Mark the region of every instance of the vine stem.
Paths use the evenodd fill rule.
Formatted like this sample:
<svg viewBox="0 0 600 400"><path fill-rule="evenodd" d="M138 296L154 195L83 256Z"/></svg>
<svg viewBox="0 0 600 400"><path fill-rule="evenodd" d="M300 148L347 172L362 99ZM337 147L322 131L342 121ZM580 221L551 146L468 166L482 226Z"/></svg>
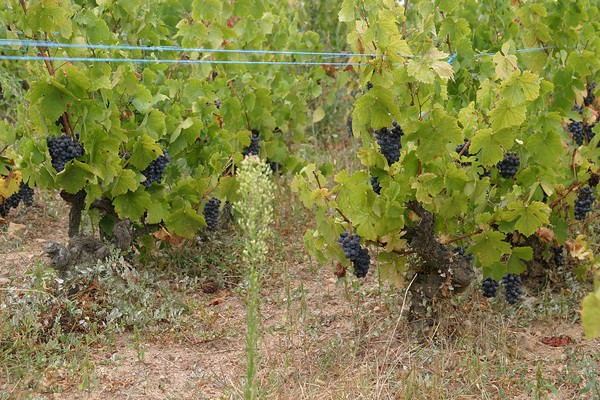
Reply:
<svg viewBox="0 0 600 400"><path fill-rule="evenodd" d="M352 224L351 220L336 206L334 208L341 216L347 223ZM323 186L321 185L320 180L317 174L313 170L313 174L316 180L319 189L322 190ZM325 195L326 199L331 202L332 201L329 195Z"/></svg>
<svg viewBox="0 0 600 400"><path fill-rule="evenodd" d="M579 188L580 184L578 181L574 181L564 193L560 195L550 203L549 207L552 209L561 201L572 192L577 189Z"/></svg>
<svg viewBox="0 0 600 400"><path fill-rule="evenodd" d="M591 221L600 217L600 214L595 214L583 220L578 221L570 223L568 226L570 227L575 225Z"/></svg>
<svg viewBox="0 0 600 400"><path fill-rule="evenodd" d="M445 244L449 244L468 238L481 233L483 232L483 229L479 229L475 231L468 234L463 235L452 239L446 242L443 243Z"/></svg>

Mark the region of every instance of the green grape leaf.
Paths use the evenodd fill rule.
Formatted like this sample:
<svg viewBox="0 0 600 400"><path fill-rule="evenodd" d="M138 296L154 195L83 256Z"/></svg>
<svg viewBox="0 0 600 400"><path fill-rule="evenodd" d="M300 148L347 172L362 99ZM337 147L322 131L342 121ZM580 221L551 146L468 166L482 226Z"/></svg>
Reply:
<svg viewBox="0 0 600 400"><path fill-rule="evenodd" d="M463 139L463 134L456 119L446 113L441 106L436 105L432 112L431 118L425 121L420 121L416 123L416 131L406 136L412 140L420 140L421 144L416 151L418 157L425 161L434 159L445 154L446 154L446 145L449 143L462 143Z"/></svg>
<svg viewBox="0 0 600 400"><path fill-rule="evenodd" d="M114 180L112 186L111 190L111 194L113 198L125 193L129 191L134 191L138 188L140 181L138 177L134 171L127 169L122 169L117 175Z"/></svg>
<svg viewBox="0 0 600 400"><path fill-rule="evenodd" d="M521 125L525 121L526 115L526 108L524 104L512 105L509 99L503 99L498 101L495 107L489 113L492 128L497 132L503 129Z"/></svg>
<svg viewBox="0 0 600 400"><path fill-rule="evenodd" d="M170 214L170 207L167 201L163 197L159 200L154 198L151 204L148 208L147 222L150 224L155 224L160 223L165 220Z"/></svg>
<svg viewBox="0 0 600 400"><path fill-rule="evenodd" d="M175 211L169 214L165 221L169 230L172 230L179 235L189 239L193 238L197 231L206 226L204 218L187 205L179 208Z"/></svg>
<svg viewBox="0 0 600 400"><path fill-rule="evenodd" d="M507 270L508 273L517 274L521 274L527 270L527 264L523 261L528 261L532 260L533 256L533 249L530 247L514 247L510 256L507 262L508 269Z"/></svg>
<svg viewBox="0 0 600 400"><path fill-rule="evenodd" d="M216 19L220 15L222 8L222 2L219 0L194 0L192 6L192 18L195 20L204 20L211 21Z"/></svg>
<svg viewBox="0 0 600 400"><path fill-rule="evenodd" d="M479 131L477 133L471 140L470 152L477 155L478 158L482 164L487 166L495 164L502 160L505 152L503 148L509 149L512 147L515 137L515 133L510 130L505 130L498 132L486 128Z"/></svg>
<svg viewBox="0 0 600 400"><path fill-rule="evenodd" d="M503 255L511 253L511 245L504 241L506 235L497 231L486 231L472 237L474 244L469 247L470 252L474 254L482 265L483 266L490 266L495 263L500 261Z"/></svg>
<svg viewBox="0 0 600 400"><path fill-rule="evenodd" d="M142 135L135 141L129 163L137 168L141 171L148 167L151 162L159 157L163 152L159 144L149 136L144 134Z"/></svg>
<svg viewBox="0 0 600 400"><path fill-rule="evenodd" d="M89 181L95 181L95 176L90 166L77 160L73 160L65 165L65 169L58 174L55 182L67 192L72 194L76 193L85 187Z"/></svg>
<svg viewBox="0 0 600 400"><path fill-rule="evenodd" d="M145 187L141 186L134 192L128 192L114 198L113 204L120 219L127 218L134 220L141 218L146 211L152 204L151 196L145 189Z"/></svg>
<svg viewBox="0 0 600 400"><path fill-rule="evenodd" d="M342 22L349 22L354 21L355 18L354 13L354 4L353 0L344 0L342 3L341 8L338 14L339 21Z"/></svg>
<svg viewBox="0 0 600 400"><path fill-rule="evenodd" d="M532 235L541 226L549 223L550 208L545 204L539 201L535 201L528 204L524 204L519 202L515 202L509 203L507 207L509 211L503 213L503 218L508 221L512 221L516 220L515 229L526 236Z"/></svg>

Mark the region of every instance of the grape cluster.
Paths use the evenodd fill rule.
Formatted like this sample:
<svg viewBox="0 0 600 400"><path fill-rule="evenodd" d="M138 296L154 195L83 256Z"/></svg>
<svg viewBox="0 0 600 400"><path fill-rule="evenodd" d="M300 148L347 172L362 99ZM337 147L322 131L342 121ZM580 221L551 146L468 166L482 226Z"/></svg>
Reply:
<svg viewBox="0 0 600 400"><path fill-rule="evenodd" d="M520 165L520 161L519 156L513 153L509 152L504 157L500 162L498 162L497 166L499 170L499 174L504 178L511 178L516 174L518 166Z"/></svg>
<svg viewBox="0 0 600 400"><path fill-rule="evenodd" d="M392 130L385 127L380 130L375 130L377 141L380 147L380 150L386 159L389 165L391 165L399 160L400 156L401 142L401 137L404 133L398 123L394 121Z"/></svg>
<svg viewBox="0 0 600 400"><path fill-rule="evenodd" d="M28 207L33 204L33 200L34 190L25 182L21 181L19 191L18 191L6 199L4 201L0 206L0 216L6 217L12 208L17 208L21 201Z"/></svg>
<svg viewBox="0 0 600 400"><path fill-rule="evenodd" d="M61 127L61 132L65 133L66 131L66 129L62 115L55 121L55 125Z"/></svg>
<svg viewBox="0 0 600 400"><path fill-rule="evenodd" d="M575 111L579 113L580 114L582 114L583 110L582 107L575 103L573 106L572 111Z"/></svg>
<svg viewBox="0 0 600 400"><path fill-rule="evenodd" d="M83 155L84 151L83 147L78 143L77 143L70 137L66 135L62 135L57 137L55 135L46 138L47 144L51 159L52 165L57 172L60 172L64 170L66 164L72 160Z"/></svg>
<svg viewBox="0 0 600 400"><path fill-rule="evenodd" d="M469 151L470 144L469 140L465 138L463 144L459 145L455 148L456 153L461 154L462 157L470 157L474 154L470 154ZM470 166L472 162L461 162L461 166Z"/></svg>
<svg viewBox="0 0 600 400"><path fill-rule="evenodd" d="M254 155L258 155L259 153L260 148L259 143L259 131L255 130L252 130L250 145L244 148L242 152L243 156Z"/></svg>
<svg viewBox="0 0 600 400"><path fill-rule="evenodd" d="M507 274L502 278L502 282L505 288L505 296L508 303L513 304L517 303L520 299L522 292L521 288L522 284L522 280L521 280L520 276L513 274Z"/></svg>
<svg viewBox="0 0 600 400"><path fill-rule="evenodd" d="M590 187L596 187L600 182L600 174L596 173L591 173L589 180L588 178L588 183Z"/></svg>
<svg viewBox="0 0 600 400"><path fill-rule="evenodd" d="M163 155L152 161L145 170L142 171L142 173L146 178L146 180L142 182L146 188L150 188L152 183L155 182L159 184L162 182L162 176L167 165L170 161L170 157L167 151L163 148Z"/></svg>
<svg viewBox="0 0 600 400"><path fill-rule="evenodd" d="M553 254L553 259L556 265L560 266L564 265L564 261L563 246L553 246L552 245L551 250Z"/></svg>
<svg viewBox="0 0 600 400"><path fill-rule="evenodd" d="M585 137L586 137L588 142L592 141L592 140L595 136L595 132L593 132L593 127L594 129L595 124L593 125L585 125L584 128Z"/></svg>
<svg viewBox="0 0 600 400"><path fill-rule="evenodd" d="M367 82L366 86L366 90L364 91L368 91L373 88L373 84L369 81L370 82Z"/></svg>
<svg viewBox="0 0 600 400"><path fill-rule="evenodd" d="M595 200L593 190L590 186L586 186L579 189L578 192L578 197L575 202L574 207L574 216L576 220L584 220L588 212L592 211L592 206Z"/></svg>
<svg viewBox="0 0 600 400"><path fill-rule="evenodd" d="M498 288L499 287L499 283L489 276L488 278L483 281L482 286L482 293L484 297L488 298L492 298L496 297Z"/></svg>
<svg viewBox="0 0 600 400"><path fill-rule="evenodd" d="M203 213L205 220L210 231L215 231L217 227L219 214L219 210L221 202L222 201L214 197L211 197L204 206Z"/></svg>
<svg viewBox="0 0 600 400"><path fill-rule="evenodd" d="M269 166L271 170L274 174L276 173L281 174L281 173L283 170L283 166L281 163L273 161L271 161L267 159L266 161Z"/></svg>
<svg viewBox="0 0 600 400"><path fill-rule="evenodd" d="M367 275L370 264L370 256L367 249L360 246L360 236L356 234L350 235L346 232L342 232L338 241L342 246L346 258L350 259L352 261L354 269L354 274L359 278L363 278Z"/></svg>
<svg viewBox="0 0 600 400"><path fill-rule="evenodd" d="M491 177L491 171L486 169L487 168L482 167L483 171L482 173L478 173L479 180L481 180L485 178L486 177Z"/></svg>
<svg viewBox="0 0 600 400"><path fill-rule="evenodd" d="M474 256L470 253L466 254L467 249L466 247L458 246L454 248L454 254L460 256L464 257L467 261L472 261Z"/></svg>
<svg viewBox="0 0 600 400"><path fill-rule="evenodd" d="M381 188L380 183L377 177L373 176L370 177L370 182L373 190L375 193L379 195L381 192Z"/></svg>
<svg viewBox="0 0 600 400"><path fill-rule="evenodd" d="M586 85L587 91L586 97L584 99L584 106L588 106L592 105L595 99L595 95L594 95L593 91L596 86L596 82L592 82L594 83L588 84Z"/></svg>
<svg viewBox="0 0 600 400"><path fill-rule="evenodd" d="M351 115L349 115L346 120L346 124L347 126L349 137L352 137L353 135L353 130L352 126L353 120Z"/></svg>
<svg viewBox="0 0 600 400"><path fill-rule="evenodd" d="M583 144L584 140L584 130L583 125L580 121L575 121L571 119L571 121L567 127L569 132L572 136L577 145L580 146Z"/></svg>

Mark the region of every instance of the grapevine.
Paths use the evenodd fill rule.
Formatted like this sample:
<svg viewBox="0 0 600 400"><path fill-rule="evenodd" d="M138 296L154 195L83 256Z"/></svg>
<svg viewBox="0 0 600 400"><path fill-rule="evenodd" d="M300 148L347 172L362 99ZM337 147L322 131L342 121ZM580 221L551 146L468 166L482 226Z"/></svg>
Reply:
<svg viewBox="0 0 600 400"><path fill-rule="evenodd" d="M522 281L520 276L513 274L507 274L501 279L505 289L505 293L506 301L511 304L516 304L520 300L522 293Z"/></svg>
<svg viewBox="0 0 600 400"><path fill-rule="evenodd" d="M510 178L516 175L518 168L520 164L520 160L518 155L509 152L504 156L503 160L500 161L497 166L499 170L499 174L504 178Z"/></svg>
<svg viewBox="0 0 600 400"><path fill-rule="evenodd" d="M219 211L221 201L215 197L211 197L204 205L203 214L209 230L211 231L215 231L218 225Z"/></svg>
<svg viewBox="0 0 600 400"><path fill-rule="evenodd" d="M496 297L498 288L499 287L499 283L492 278L488 277L483 281L482 286L482 293L484 297L488 298L492 298Z"/></svg>
<svg viewBox="0 0 600 400"><path fill-rule="evenodd" d="M52 163L52 165L57 172L60 172L64 170L66 164L76 158L84 155L84 148L78 143L74 142L72 138L66 135L62 135L57 137L54 135L46 139Z"/></svg>

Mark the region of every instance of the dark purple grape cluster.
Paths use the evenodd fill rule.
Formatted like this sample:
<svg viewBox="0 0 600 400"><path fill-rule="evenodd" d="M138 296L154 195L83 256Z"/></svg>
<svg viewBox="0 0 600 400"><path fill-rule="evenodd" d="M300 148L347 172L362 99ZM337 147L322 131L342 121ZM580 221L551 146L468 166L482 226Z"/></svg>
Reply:
<svg viewBox="0 0 600 400"><path fill-rule="evenodd" d="M372 82L369 81L368 83L367 81L366 88L365 92L368 92L371 88L372 90L373 86Z"/></svg>
<svg viewBox="0 0 600 400"><path fill-rule="evenodd" d="M69 136L63 135L56 137L54 135L46 138L48 148L51 159L52 165L57 172L60 172L64 170L66 164L74 159L83 155L84 151L83 147Z"/></svg>
<svg viewBox="0 0 600 400"><path fill-rule="evenodd" d="M584 141L584 130L583 125L580 121L575 121L571 119L571 121L567 127L569 132L572 136L575 142L578 146L582 145Z"/></svg>
<svg viewBox="0 0 600 400"><path fill-rule="evenodd" d="M146 169L141 172L146 178L146 180L142 182L146 188L150 188L153 182L160 184L162 181L162 176L166 167L170 161L170 157L167 151L163 148L163 154L156 159L151 162Z"/></svg>
<svg viewBox="0 0 600 400"><path fill-rule="evenodd" d="M281 174L283 170L283 166L281 163L272 161L268 160L266 161L274 175L276 173Z"/></svg>
<svg viewBox="0 0 600 400"><path fill-rule="evenodd" d="M583 110L582 107L575 103L572 109L572 111L576 111L577 113L582 114Z"/></svg>
<svg viewBox="0 0 600 400"><path fill-rule="evenodd" d="M370 179L371 186L374 192L379 195L381 192L381 188L380 183L377 177L373 176L371 176Z"/></svg>
<svg viewBox="0 0 600 400"><path fill-rule="evenodd" d="M593 125L585 125L584 128L584 133L588 143L592 141L592 140L595 136L595 132L593 130L595 124Z"/></svg>
<svg viewBox="0 0 600 400"><path fill-rule="evenodd" d="M519 165L520 165L520 161L519 156L514 153L508 152L500 162L498 162L497 166L499 170L499 174L504 178L509 178L513 177L516 173Z"/></svg>
<svg viewBox="0 0 600 400"><path fill-rule="evenodd" d="M463 157L467 158L473 156L473 154L470 154L469 151L470 144L469 140L465 138L463 144L457 146L455 150L457 154L460 154L461 158ZM461 162L461 166L470 166L472 162Z"/></svg>
<svg viewBox="0 0 600 400"><path fill-rule="evenodd" d="M13 194L6 199L4 201L0 206L0 216L6 217L12 208L17 208L21 201L28 207L33 204L33 200L34 190L25 182L21 181L19 191Z"/></svg>
<svg viewBox="0 0 600 400"><path fill-rule="evenodd" d="M499 287L499 283L489 276L488 278L483 281L482 286L482 293L484 297L488 298L492 298L496 297L498 288Z"/></svg>
<svg viewBox="0 0 600 400"><path fill-rule="evenodd" d="M472 261L474 257L472 253L466 253L467 249L466 247L458 246L454 248L454 254L460 256L464 257L467 261Z"/></svg>
<svg viewBox="0 0 600 400"><path fill-rule="evenodd" d="M600 174L596 173L591 173L590 177L588 180L588 185L591 187L596 187L600 182Z"/></svg>
<svg viewBox="0 0 600 400"><path fill-rule="evenodd" d="M481 167L483 170L483 172L481 173L478 172L479 181L487 177L491 177L491 171L486 169L487 168Z"/></svg>
<svg viewBox="0 0 600 400"><path fill-rule="evenodd" d="M586 218L586 214L592 211L592 207L595 200L593 190L590 186L586 186L578 189L578 196L575 202L574 207L574 216L576 220L583 220Z"/></svg>
<svg viewBox="0 0 600 400"><path fill-rule="evenodd" d="M61 127L61 132L64 133L66 132L66 128L64 122L62 114L55 122L55 125Z"/></svg>
<svg viewBox="0 0 600 400"><path fill-rule="evenodd" d="M347 130L348 128L348 133L349 137L352 137L353 135L353 128L352 126L353 120L351 115L349 115L346 120Z"/></svg>
<svg viewBox="0 0 600 400"><path fill-rule="evenodd" d="M592 105L595 99L594 90L596 86L596 82L594 82L586 85L587 93L586 92L586 97L584 99L584 106L588 106Z"/></svg>
<svg viewBox="0 0 600 400"><path fill-rule="evenodd" d="M218 225L219 211L221 202L222 201L212 196L204 205L203 214L209 230L211 231L215 231Z"/></svg>
<svg viewBox="0 0 600 400"><path fill-rule="evenodd" d="M370 256L367 249L360 246L360 236L356 234L351 235L347 232L342 232L338 241L341 245L346 258L350 259L352 261L354 269L354 274L359 278L364 278L368 272L370 264Z"/></svg>
<svg viewBox="0 0 600 400"><path fill-rule="evenodd" d="M516 304L520 299L522 292L522 281L520 276L513 274L507 274L502 278L502 282L505 288L505 297L508 303L512 304Z"/></svg>
<svg viewBox="0 0 600 400"><path fill-rule="evenodd" d="M380 130L375 130L377 141L380 147L380 151L386 159L389 165L391 165L399 160L400 156L401 142L401 137L403 133L402 129L396 121L393 121L393 127L391 130L385 127Z"/></svg>
<svg viewBox="0 0 600 400"><path fill-rule="evenodd" d="M552 246L551 249L553 256L554 263L558 266L560 266L564 265L564 251L563 253L564 247L562 246Z"/></svg>
<svg viewBox="0 0 600 400"><path fill-rule="evenodd" d="M243 156L254 155L259 155L260 146L259 143L259 131L253 129L251 135L250 140L251 138L250 145L244 148L242 152Z"/></svg>

